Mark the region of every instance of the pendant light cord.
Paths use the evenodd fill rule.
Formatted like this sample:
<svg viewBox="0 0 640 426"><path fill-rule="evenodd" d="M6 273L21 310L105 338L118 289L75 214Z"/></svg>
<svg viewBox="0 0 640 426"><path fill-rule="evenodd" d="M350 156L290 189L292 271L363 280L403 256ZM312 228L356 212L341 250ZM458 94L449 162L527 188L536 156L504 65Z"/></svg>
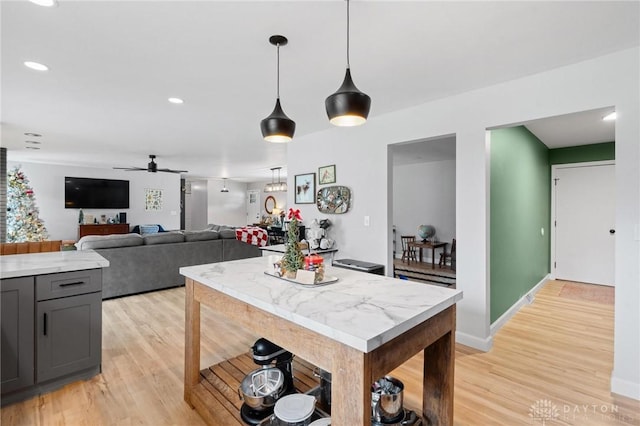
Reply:
<svg viewBox="0 0 640 426"><path fill-rule="evenodd" d="M347 32L347 47L346 51L347 59L347 69L351 68L350 67L349 57L350 31L349 24L350 20L349 15L349 0L345 0L347 1L347 24L346 28Z"/></svg>
<svg viewBox="0 0 640 426"><path fill-rule="evenodd" d="M279 99L279 75L280 73L279 68L279 64L280 60L279 59L279 55L280 43L278 43L277 46L277 99Z"/></svg>

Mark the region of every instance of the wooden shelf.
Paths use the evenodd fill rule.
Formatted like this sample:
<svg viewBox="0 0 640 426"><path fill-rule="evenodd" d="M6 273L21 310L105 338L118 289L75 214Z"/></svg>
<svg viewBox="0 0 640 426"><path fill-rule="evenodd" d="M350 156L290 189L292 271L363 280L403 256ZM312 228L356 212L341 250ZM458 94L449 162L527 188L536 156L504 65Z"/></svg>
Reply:
<svg viewBox="0 0 640 426"><path fill-rule="evenodd" d="M79 238L88 235L100 235L121 234L125 234L129 233L129 224L80 224L79 227Z"/></svg>
<svg viewBox="0 0 640 426"><path fill-rule="evenodd" d="M250 355L247 353L204 369L200 371L200 383L193 388L191 401L205 421L210 424L234 426L246 426L240 416L240 409L242 405L242 401L239 396L238 391L242 379L251 371L260 368L253 361ZM294 385L298 392L304 393L319 385L319 379L313 375L314 366L295 356L293 361Z"/></svg>

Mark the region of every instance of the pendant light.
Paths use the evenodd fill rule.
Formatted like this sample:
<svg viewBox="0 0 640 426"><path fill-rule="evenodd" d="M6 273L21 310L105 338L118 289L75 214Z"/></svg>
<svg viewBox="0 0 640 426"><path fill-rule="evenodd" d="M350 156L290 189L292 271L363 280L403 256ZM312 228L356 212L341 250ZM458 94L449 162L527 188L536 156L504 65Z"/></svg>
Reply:
<svg viewBox="0 0 640 426"><path fill-rule="evenodd" d="M281 182L280 177L280 171L281 167L275 167L271 168L272 174L272 182L265 185L264 192L270 193L271 192L287 192L287 182ZM274 182L274 172L276 169L278 172L278 182Z"/></svg>
<svg viewBox="0 0 640 426"><path fill-rule="evenodd" d="M228 193L229 191L229 190L226 186L226 180L228 179L224 178L223 179L223 187L220 192L223 193Z"/></svg>
<svg viewBox="0 0 640 426"><path fill-rule="evenodd" d="M349 54L349 0L346 0L347 4L347 65L345 77L343 82L339 89L333 94L326 98L325 102L326 112L331 123L337 126L344 127L357 126L365 123L369 114L371 103L371 98L356 87L352 79L350 71Z"/></svg>
<svg viewBox="0 0 640 426"><path fill-rule="evenodd" d="M285 46L288 42L287 38L281 35L274 35L269 38L269 42L277 47L277 98L274 110L270 115L261 121L261 131L263 136L266 141L276 143L285 143L292 140L295 130L295 122L288 117L283 111L280 103L279 88L279 52L280 46Z"/></svg>

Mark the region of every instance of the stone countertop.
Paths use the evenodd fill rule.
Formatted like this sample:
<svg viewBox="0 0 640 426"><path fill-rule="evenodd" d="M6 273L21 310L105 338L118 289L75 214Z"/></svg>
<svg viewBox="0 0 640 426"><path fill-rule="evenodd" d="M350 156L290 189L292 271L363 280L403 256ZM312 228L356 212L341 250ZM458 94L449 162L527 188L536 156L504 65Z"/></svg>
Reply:
<svg viewBox="0 0 640 426"><path fill-rule="evenodd" d="M108 267L110 262L93 250L81 250L79 251L65 251L27 254L7 255L0 256L0 279L64 272Z"/></svg>
<svg viewBox="0 0 640 426"><path fill-rule="evenodd" d="M325 276L338 277L337 283L321 286L307 286L293 283L265 274L269 266L264 257L179 268L181 274L215 290L285 319L363 352L369 352L398 336L456 303L462 299L462 291L456 290L329 266L325 268Z"/></svg>

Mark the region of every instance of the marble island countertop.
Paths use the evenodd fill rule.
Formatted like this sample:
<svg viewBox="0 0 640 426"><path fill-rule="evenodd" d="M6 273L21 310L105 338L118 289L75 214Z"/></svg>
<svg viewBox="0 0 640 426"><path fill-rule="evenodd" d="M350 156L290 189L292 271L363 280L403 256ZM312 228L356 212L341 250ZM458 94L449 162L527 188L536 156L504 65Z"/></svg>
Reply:
<svg viewBox="0 0 640 426"><path fill-rule="evenodd" d="M317 287L300 285L267 275L268 263L263 256L235 261L185 267L180 268L180 274L234 298L364 352L369 352L437 314L462 299L462 291L327 266L324 275L338 277L337 283Z"/></svg>
<svg viewBox="0 0 640 426"><path fill-rule="evenodd" d="M0 279L37 275L91 269L108 267L110 262L97 253L92 250L81 250L79 251L66 251L26 254L8 255L0 256Z"/></svg>

